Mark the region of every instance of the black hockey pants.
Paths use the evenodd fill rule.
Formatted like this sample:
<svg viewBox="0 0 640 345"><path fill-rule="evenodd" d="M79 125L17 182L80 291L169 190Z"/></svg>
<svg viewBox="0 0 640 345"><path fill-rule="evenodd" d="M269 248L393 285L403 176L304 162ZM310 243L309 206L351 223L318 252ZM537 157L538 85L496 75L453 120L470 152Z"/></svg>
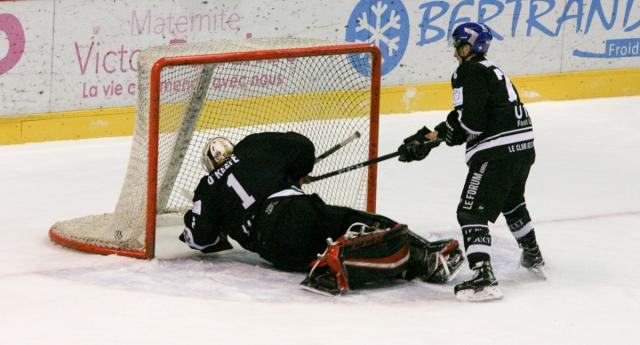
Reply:
<svg viewBox="0 0 640 345"><path fill-rule="evenodd" d="M397 223L383 216L368 213L345 207L328 205L316 194L307 195L291 196L269 199L256 216L255 228L254 232L256 249L260 256L273 264L276 268L291 271L304 271L308 269L311 262L327 248L327 237L335 240L345 234L350 225L356 222L387 227L393 226Z"/></svg>

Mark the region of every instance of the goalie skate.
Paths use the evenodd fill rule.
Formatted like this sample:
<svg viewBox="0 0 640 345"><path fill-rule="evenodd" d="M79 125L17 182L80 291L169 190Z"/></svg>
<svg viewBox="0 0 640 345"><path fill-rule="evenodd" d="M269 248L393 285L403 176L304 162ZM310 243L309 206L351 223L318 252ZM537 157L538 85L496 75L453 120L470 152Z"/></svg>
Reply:
<svg viewBox="0 0 640 345"><path fill-rule="evenodd" d="M427 264L429 273L420 278L426 282L439 284L449 282L454 279L461 270L463 268L464 258L456 240L443 240L439 241L431 242L427 245Z"/></svg>
<svg viewBox="0 0 640 345"><path fill-rule="evenodd" d="M328 271L314 276L311 275L307 276L300 284L302 289L314 293L330 297L335 296L341 294L341 291L332 273Z"/></svg>

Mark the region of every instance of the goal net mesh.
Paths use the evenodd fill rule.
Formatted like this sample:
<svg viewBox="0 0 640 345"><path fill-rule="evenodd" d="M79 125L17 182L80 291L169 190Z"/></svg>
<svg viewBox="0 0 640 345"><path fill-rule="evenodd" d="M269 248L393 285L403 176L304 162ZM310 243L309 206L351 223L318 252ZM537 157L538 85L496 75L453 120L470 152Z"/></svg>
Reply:
<svg viewBox="0 0 640 345"><path fill-rule="evenodd" d="M149 111L151 102L159 101L157 182L157 214L182 213L191 207L190 193L206 173L201 164L201 155L208 138L221 135L236 143L249 134L265 131L294 131L308 136L316 146L316 155L324 152L357 131L362 136L315 165L312 175L319 175L369 159L371 144L375 147L377 138L369 138L372 123L377 126L377 118L371 116L372 96L371 58L368 53L331 54L244 60L228 62L213 59L211 63L172 65L161 68L159 100L151 98L150 79L154 63L162 58L206 55L211 56L228 53L259 52L288 49L333 46L337 43L306 39L250 39L242 41L223 41L156 47L140 53L138 64L138 98L133 140L127 171L115 211L108 214L88 216L56 223L49 233L56 242L85 250L106 253L127 254L144 251L146 240L145 229L148 215L147 208L150 119ZM306 193L317 193L328 203L366 210L369 178L367 169L358 169L304 186Z"/></svg>

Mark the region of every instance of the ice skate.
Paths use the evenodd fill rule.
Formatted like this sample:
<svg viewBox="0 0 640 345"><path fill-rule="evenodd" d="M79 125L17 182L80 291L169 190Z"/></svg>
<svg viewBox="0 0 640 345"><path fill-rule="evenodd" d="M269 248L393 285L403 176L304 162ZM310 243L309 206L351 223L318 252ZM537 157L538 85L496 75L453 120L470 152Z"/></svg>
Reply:
<svg viewBox="0 0 640 345"><path fill-rule="evenodd" d="M471 279L455 286L454 291L458 300L475 302L482 301L497 300L503 297L502 291L498 288L498 283L493 273L491 265L489 261L482 261L475 264L476 265L472 268L475 272L474 278Z"/></svg>
<svg viewBox="0 0 640 345"><path fill-rule="evenodd" d="M521 244L522 249L523 249L520 260L520 266L528 270L533 273L541 279L546 280L546 276L543 270L545 263L537 244L534 239L534 241L523 241Z"/></svg>

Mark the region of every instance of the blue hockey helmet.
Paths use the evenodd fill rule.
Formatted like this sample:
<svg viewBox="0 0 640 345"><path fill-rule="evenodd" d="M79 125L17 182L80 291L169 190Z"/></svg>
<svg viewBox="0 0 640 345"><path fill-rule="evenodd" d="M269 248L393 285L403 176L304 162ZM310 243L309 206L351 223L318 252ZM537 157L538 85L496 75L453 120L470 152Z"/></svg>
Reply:
<svg viewBox="0 0 640 345"><path fill-rule="evenodd" d="M455 48L458 48L465 44L469 44L471 47L471 52L475 54L486 54L489 48L493 36L490 29L487 25L470 22L461 24L455 28L452 34L453 44Z"/></svg>

